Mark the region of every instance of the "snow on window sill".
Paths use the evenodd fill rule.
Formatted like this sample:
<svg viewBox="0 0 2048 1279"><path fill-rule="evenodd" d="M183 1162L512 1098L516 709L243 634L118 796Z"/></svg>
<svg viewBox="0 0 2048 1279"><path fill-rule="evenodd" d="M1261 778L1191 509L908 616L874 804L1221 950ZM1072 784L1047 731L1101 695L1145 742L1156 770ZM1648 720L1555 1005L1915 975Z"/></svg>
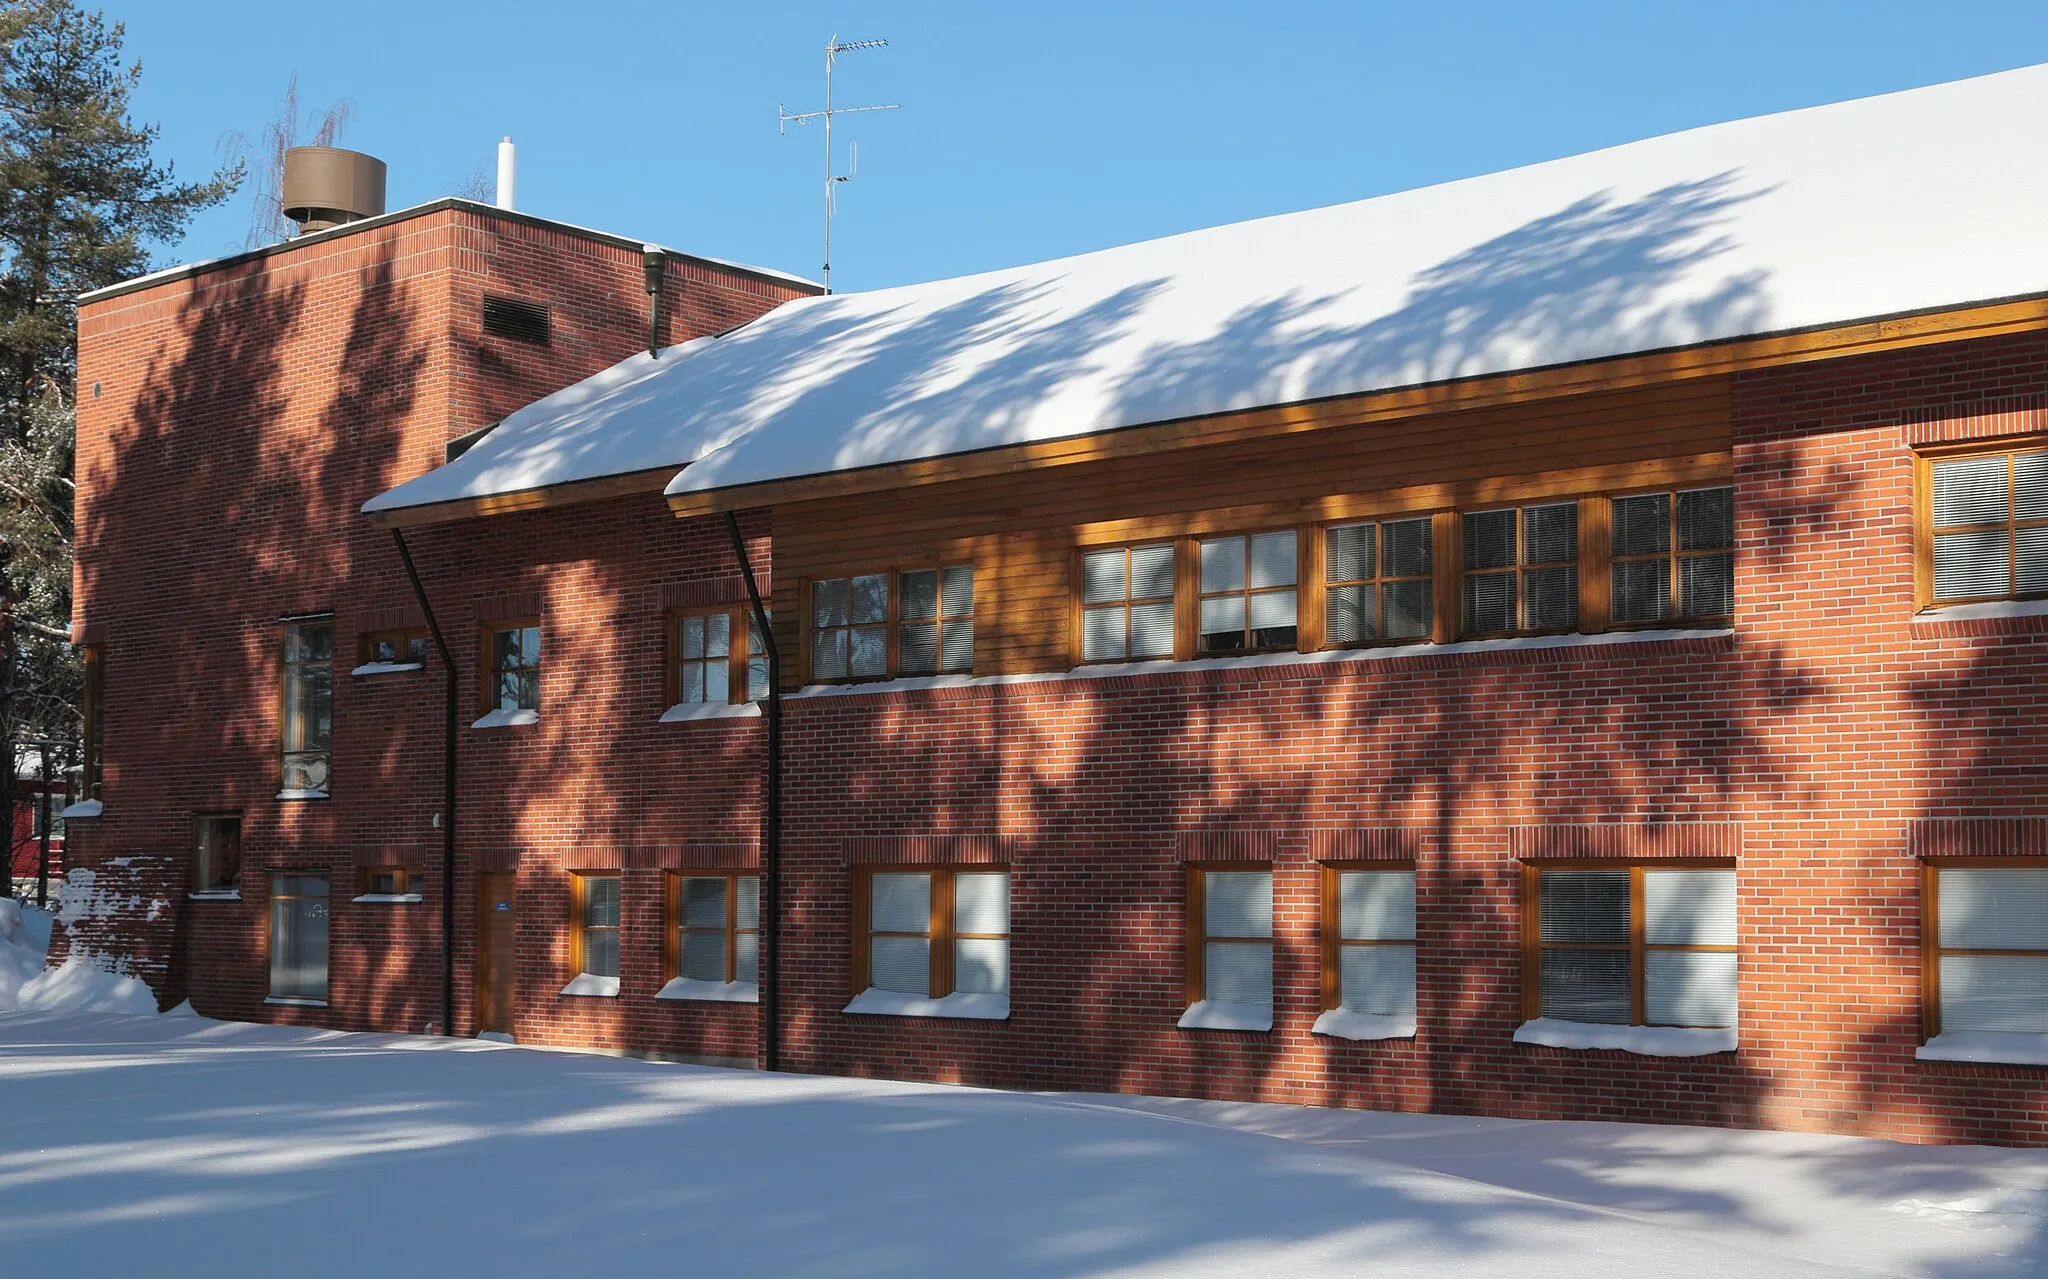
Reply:
<svg viewBox="0 0 2048 1279"><path fill-rule="evenodd" d="M754 982L716 982L678 977L668 982L654 997L659 1000L735 1003L758 1003L758 985Z"/></svg>
<svg viewBox="0 0 2048 1279"><path fill-rule="evenodd" d="M58 815L67 820L102 817L103 807L101 800L89 799L68 805Z"/></svg>
<svg viewBox="0 0 2048 1279"><path fill-rule="evenodd" d="M282 996L269 996L263 1001L265 1005L276 1006L325 1008L329 1006L328 1001L324 999L318 999Z"/></svg>
<svg viewBox="0 0 2048 1279"><path fill-rule="evenodd" d="M1543 1017L1521 1024L1512 1038L1517 1043L1576 1050L1618 1050L1659 1057L1692 1057L1735 1051L1739 1044L1736 1028L1696 1028L1633 1026L1578 1022Z"/></svg>
<svg viewBox="0 0 2048 1279"><path fill-rule="evenodd" d="M751 718L758 718L762 713L759 704L751 702L737 705L726 703L680 703L669 708L659 718L659 723L674 723Z"/></svg>
<svg viewBox="0 0 2048 1279"><path fill-rule="evenodd" d="M2000 1032L1949 1032L1938 1035L1917 1049L1915 1055L1917 1060L1989 1064L2048 1065L2048 1034Z"/></svg>
<svg viewBox="0 0 2048 1279"><path fill-rule="evenodd" d="M362 894L351 899L353 904L423 904L423 895L414 893L407 894Z"/></svg>
<svg viewBox="0 0 2048 1279"><path fill-rule="evenodd" d="M189 894L189 899L195 901L241 901L242 897L238 889L232 890L204 890L194 891Z"/></svg>
<svg viewBox="0 0 2048 1279"><path fill-rule="evenodd" d="M990 1020L1006 1020L1009 1016L1008 994L976 994L956 993L937 999L870 988L857 996L841 1011L845 1014Z"/></svg>
<svg viewBox="0 0 2048 1279"><path fill-rule="evenodd" d="M472 729L486 729L533 724L538 722L539 718L537 710L529 708L510 709L498 708L487 713L472 723Z"/></svg>
<svg viewBox="0 0 2048 1279"><path fill-rule="evenodd" d="M584 973L578 975L559 992L564 996L617 997L620 989L620 979L615 976L607 977Z"/></svg>
<svg viewBox="0 0 2048 1279"><path fill-rule="evenodd" d="M368 662L353 668L350 673L353 677L361 677L413 672L423 670L423 663L413 662Z"/></svg>
<svg viewBox="0 0 2048 1279"><path fill-rule="evenodd" d="M1271 1031L1273 1023L1271 1004L1256 1005L1204 999L1189 1007L1177 1023L1178 1028L1239 1031Z"/></svg>
<svg viewBox="0 0 2048 1279"><path fill-rule="evenodd" d="M1993 601L1929 608L1916 614L1912 621L1917 625L1923 625L1980 620L2048 615L2048 599L2014 601Z"/></svg>
<svg viewBox="0 0 2048 1279"><path fill-rule="evenodd" d="M1414 1038L1417 1032L1417 1020L1413 1013L1398 1015L1373 1014L1340 1007L1323 1012L1312 1028L1312 1034L1355 1041L1365 1041Z"/></svg>
<svg viewBox="0 0 2048 1279"><path fill-rule="evenodd" d="M331 797L329 791L305 789L285 789L277 792L275 798L279 800L293 801L316 800L326 800Z"/></svg>
<svg viewBox="0 0 2048 1279"><path fill-rule="evenodd" d="M953 688L974 688L1018 684L1033 684L1207 671L1365 664L1451 655L1625 645L1677 640L1721 639L1733 636L1733 628L1678 628L1502 638L1435 644L1422 643L1308 653L1284 652L1229 658L1211 658L1176 661L1166 659L1078 666L1066 671L993 676L922 676L839 684L812 684L784 696L799 699L854 696Z"/></svg>
<svg viewBox="0 0 2048 1279"><path fill-rule="evenodd" d="M514 1036L508 1032L488 1030L480 1031L473 1037L478 1041L510 1045L517 1044Z"/></svg>

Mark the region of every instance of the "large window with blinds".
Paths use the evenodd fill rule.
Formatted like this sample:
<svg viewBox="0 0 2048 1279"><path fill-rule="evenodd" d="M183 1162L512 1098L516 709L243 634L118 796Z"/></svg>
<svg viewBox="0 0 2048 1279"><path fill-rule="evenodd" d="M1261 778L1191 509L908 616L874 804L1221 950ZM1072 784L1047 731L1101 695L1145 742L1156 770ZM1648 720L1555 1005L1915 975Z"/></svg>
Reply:
<svg viewBox="0 0 2048 1279"><path fill-rule="evenodd" d="M1936 604L2028 598L2048 595L2048 447L1931 458L1923 462L1923 515L1921 555L1924 603Z"/></svg>
<svg viewBox="0 0 2048 1279"><path fill-rule="evenodd" d="M760 913L758 875L737 873L707 874L690 873L671 876L670 916L674 923L672 975L687 982L726 985L758 983Z"/></svg>
<svg viewBox="0 0 2048 1279"><path fill-rule="evenodd" d="M269 926L269 1001L284 1003L324 1003L328 996L329 913L330 885L326 876L283 873L272 878Z"/></svg>
<svg viewBox="0 0 2048 1279"><path fill-rule="evenodd" d="M1236 864L1191 867L1187 883L1187 999L1190 1007L1220 1008L1236 1015L1240 1023L1270 1022L1273 1004L1273 900L1271 868L1264 865Z"/></svg>
<svg viewBox="0 0 2048 1279"><path fill-rule="evenodd" d="M1635 494L1614 498L1611 503L1610 621L1617 626L1723 619L1733 616L1734 572L1733 489L1725 487Z"/></svg>
<svg viewBox="0 0 2048 1279"><path fill-rule="evenodd" d="M1216 655L1296 648L1298 557L1296 530L1286 529L1247 535L1204 538L1196 542L1200 582L1197 652Z"/></svg>
<svg viewBox="0 0 2048 1279"><path fill-rule="evenodd" d="M1946 1033L2048 1034L2048 861L1972 859L1968 862L1927 866L1924 872L1925 1030L1930 1037Z"/></svg>
<svg viewBox="0 0 2048 1279"><path fill-rule="evenodd" d="M1401 519L1333 525L1324 529L1324 643L1333 648L1428 640L1432 634L1434 614L1432 519L1426 516Z"/></svg>
<svg viewBox="0 0 2048 1279"><path fill-rule="evenodd" d="M1479 636L1565 631L1576 627L1579 617L1579 571L1578 503L1572 501L1468 513L1463 516L1463 570L1461 634Z"/></svg>
<svg viewBox="0 0 2048 1279"><path fill-rule="evenodd" d="M1006 869L978 868L864 869L857 879L857 915L865 925L856 931L854 991L870 990L938 1000L954 994L1008 996L1010 975L1010 874Z"/></svg>
<svg viewBox="0 0 2048 1279"><path fill-rule="evenodd" d="M1172 541L1092 550L1083 554L1081 574L1080 650L1084 663L1173 657L1176 651L1175 602L1176 556Z"/></svg>
<svg viewBox="0 0 2048 1279"><path fill-rule="evenodd" d="M1530 1016L1585 1023L1717 1028L1734 1026L1737 1008L1737 941L1734 867L1686 865L1573 864L1565 867L1524 866L1525 1013Z"/></svg>
<svg viewBox="0 0 2048 1279"><path fill-rule="evenodd" d="M1411 865L1324 866L1322 874L1322 1002L1325 1010L1340 1008L1376 1016L1411 1019L1416 1015L1415 871Z"/></svg>
<svg viewBox="0 0 2048 1279"><path fill-rule="evenodd" d="M974 666L974 573L972 565L955 565L890 573L884 572L815 580L809 584L810 622L807 632L810 677L817 682L844 682L903 676L971 673Z"/></svg>

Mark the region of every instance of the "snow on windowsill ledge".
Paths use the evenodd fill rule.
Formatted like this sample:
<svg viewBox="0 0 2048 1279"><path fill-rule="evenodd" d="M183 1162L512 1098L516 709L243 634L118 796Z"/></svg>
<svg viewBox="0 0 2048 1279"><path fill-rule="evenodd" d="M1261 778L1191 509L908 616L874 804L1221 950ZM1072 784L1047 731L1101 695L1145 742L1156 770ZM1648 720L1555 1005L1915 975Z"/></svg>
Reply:
<svg viewBox="0 0 2048 1279"><path fill-rule="evenodd" d="M474 729L486 729L533 724L539 721L538 711L530 708L510 709L498 708L491 711L474 721L471 726Z"/></svg>
<svg viewBox="0 0 2048 1279"><path fill-rule="evenodd" d="M559 992L564 996L617 997L620 989L620 978L598 976L585 973L578 975Z"/></svg>
<svg viewBox="0 0 2048 1279"><path fill-rule="evenodd" d="M1273 1022L1271 1006L1234 1003L1215 1000L1202 1000L1189 1007L1177 1023L1179 1028L1194 1029L1266 1032L1272 1029Z"/></svg>
<svg viewBox="0 0 2048 1279"><path fill-rule="evenodd" d="M1312 1034L1355 1041L1366 1041L1414 1038L1417 1032L1417 1021L1414 1014L1392 1015L1367 1013L1340 1007L1323 1012L1312 1028Z"/></svg>
<svg viewBox="0 0 2048 1279"><path fill-rule="evenodd" d="M214 901L237 902L243 899L238 889L236 890L206 891L194 891L189 894L189 900L196 901Z"/></svg>
<svg viewBox="0 0 2048 1279"><path fill-rule="evenodd" d="M350 673L353 677L364 677L420 671L424 668L422 663L412 662L368 662L353 668Z"/></svg>
<svg viewBox="0 0 2048 1279"><path fill-rule="evenodd" d="M422 904L424 899L421 894L410 893L408 894L363 894L350 899L353 904Z"/></svg>
<svg viewBox="0 0 2048 1279"><path fill-rule="evenodd" d="M2017 601L1991 601L1928 609L1915 614L1912 620L1915 625L1934 625L1944 623L2048 615L2048 599Z"/></svg>
<svg viewBox="0 0 2048 1279"><path fill-rule="evenodd" d="M270 996L263 1001L265 1005L274 1006L325 1008L329 1006L328 1000L318 999L277 996Z"/></svg>
<svg viewBox="0 0 2048 1279"><path fill-rule="evenodd" d="M1540 1018L1523 1023L1514 1033L1513 1042L1564 1049L1589 1050L1617 1050L1658 1057L1693 1057L1735 1051L1739 1045L1736 1028L1687 1028L1584 1023L1552 1018Z"/></svg>
<svg viewBox="0 0 2048 1279"><path fill-rule="evenodd" d="M857 996L841 1010L844 1014L991 1020L1006 1020L1009 1016L1009 1002L1006 994L974 994L956 993L937 999L870 988Z"/></svg>
<svg viewBox="0 0 2048 1279"><path fill-rule="evenodd" d="M331 797L329 792L321 790L299 789L284 789L276 793L275 799L289 801L326 800Z"/></svg>
<svg viewBox="0 0 2048 1279"><path fill-rule="evenodd" d="M726 703L679 703L666 710L659 718L659 723L672 723L757 718L762 714L759 704L751 702L737 705Z"/></svg>
<svg viewBox="0 0 2048 1279"><path fill-rule="evenodd" d="M679 977L669 981L655 996L657 1000L732 1003L758 1003L758 985L754 982L716 982Z"/></svg>
<svg viewBox="0 0 2048 1279"><path fill-rule="evenodd" d="M1936 1036L1916 1050L1916 1059L1923 1061L2048 1066L2048 1034L2000 1032L1948 1032Z"/></svg>
<svg viewBox="0 0 2048 1279"><path fill-rule="evenodd" d="M67 820L90 818L100 818L103 814L103 806L101 800L89 799L68 805L58 815Z"/></svg>

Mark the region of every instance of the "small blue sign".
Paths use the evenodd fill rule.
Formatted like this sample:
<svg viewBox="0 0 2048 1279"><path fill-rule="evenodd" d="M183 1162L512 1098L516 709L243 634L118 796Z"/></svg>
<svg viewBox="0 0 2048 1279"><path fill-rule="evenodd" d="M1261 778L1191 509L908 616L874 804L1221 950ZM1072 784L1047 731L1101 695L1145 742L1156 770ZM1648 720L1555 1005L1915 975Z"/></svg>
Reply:
<svg viewBox="0 0 2048 1279"><path fill-rule="evenodd" d="M509 912L510 908L510 902L500 902L495 904L495 910L499 912Z"/></svg>

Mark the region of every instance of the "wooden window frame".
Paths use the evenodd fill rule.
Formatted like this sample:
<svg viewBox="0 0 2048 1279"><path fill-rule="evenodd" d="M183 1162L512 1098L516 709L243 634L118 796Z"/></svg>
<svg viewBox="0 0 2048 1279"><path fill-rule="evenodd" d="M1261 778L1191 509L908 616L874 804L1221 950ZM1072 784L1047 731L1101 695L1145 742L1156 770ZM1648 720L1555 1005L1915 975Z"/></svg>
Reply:
<svg viewBox="0 0 2048 1279"><path fill-rule="evenodd" d="M1186 565L1186 593L1193 603L1183 611L1176 600L1175 651L1193 660L1223 659L1272 653L1306 651L1303 618L1308 609L1302 597L1307 570L1313 565L1307 544L1314 534L1314 525L1278 524L1191 534L1176 539L1176 596L1181 595L1180 566ZM1290 587L1252 588L1250 581L1250 542L1253 537L1282 531L1294 534L1296 579ZM1289 589L1296 599L1296 639L1292 644L1250 647L1250 606L1253 595L1273 594ZM1229 598L1234 595L1245 602L1247 647L1241 649L1203 651L1200 612L1203 601L1213 598ZM1245 586L1238 591L1206 592L1201 589L1201 543L1242 538L1245 544L1246 560ZM1188 630L1184 638L1181 633L1183 622Z"/></svg>
<svg viewBox="0 0 2048 1279"><path fill-rule="evenodd" d="M1646 870L1728 870L1740 873L1735 858L1676 858L1614 859L1610 858L1523 862L1521 868L1522 1009L1525 1021L1541 1018L1541 956L1543 949L1624 952L1629 956L1630 1027L1645 1027L1646 955L1652 951L1679 951L1740 954L1740 945L1648 944L1645 939L1647 923L1642 876ZM1544 943L1541 938L1541 875L1556 871L1625 871L1629 872L1628 941L1624 944L1602 943Z"/></svg>
<svg viewBox="0 0 2048 1279"><path fill-rule="evenodd" d="M190 894L198 899L239 897L243 880L241 841L243 814L239 809L194 812L191 821L193 860L190 875ZM205 846L204 835L210 824L231 821L235 824L236 874L232 885L224 887L205 883L210 877L203 852Z"/></svg>
<svg viewBox="0 0 2048 1279"><path fill-rule="evenodd" d="M915 864L882 864L856 866L853 886L852 955L849 998L871 989L870 938L874 935L928 938L930 971L927 997L938 1000L955 993L955 942L962 940L1002 940L1009 944L1015 936L1014 915L1010 910L1011 930L1003 934L960 934L953 930L954 878L961 874L1003 874L1009 877L1009 903L1014 901L1015 871L1009 864L942 866ZM872 879L876 874L926 874L930 879L930 916L926 933L874 933L871 927Z"/></svg>
<svg viewBox="0 0 2048 1279"><path fill-rule="evenodd" d="M1072 554L1070 564L1070 665L1115 665L1154 661L1186 660L1190 646L1188 638L1189 618L1187 578L1189 556L1184 545L1188 538L1176 536L1132 539L1077 546ZM1121 602L1125 620L1125 650L1122 656L1089 659L1085 654L1086 614L1090 607L1105 608L1113 605L1109 600L1091 606L1086 599L1085 568L1088 556L1114 550L1125 551L1125 595ZM1135 604L1169 603L1174 617L1174 643L1170 656L1133 656L1130 652L1130 610ZM1174 547L1173 593L1169 596L1131 597L1130 551L1160 545Z"/></svg>
<svg viewBox="0 0 2048 1279"><path fill-rule="evenodd" d="M330 797L332 793L334 754L332 735L335 645L334 615L329 612L288 617L281 620L278 652L280 661L278 690L279 798L286 798L290 757L324 755L326 759L327 786L316 791L311 788L292 792L290 798ZM292 749L290 743L291 713L291 692L295 669L316 668L322 664L319 660L294 661L291 655L293 633L302 627L323 626L327 627L329 655L326 660L329 706L329 737L324 750Z"/></svg>
<svg viewBox="0 0 2048 1279"><path fill-rule="evenodd" d="M1216 872L1262 872L1274 877L1274 866L1271 861L1192 861L1184 867L1185 899L1183 924L1184 944L1184 994L1187 1008L1191 1008L1206 999L1206 944L1210 939L1206 931L1206 874ZM1279 955L1278 936L1269 936L1267 940L1276 961ZM1276 971L1274 1003L1278 1003L1278 984ZM1253 939L1225 938L1219 940L1241 942Z"/></svg>
<svg viewBox="0 0 2048 1279"><path fill-rule="evenodd" d="M624 877L621 871L591 870L570 872L571 881L569 933L569 980L585 975L587 954L586 935L591 930L585 922L589 882L596 879L611 879L619 882L620 923L610 929L618 935L619 974L612 975L614 980L622 978L625 965L625 953L623 945L625 917Z"/></svg>
<svg viewBox="0 0 2048 1279"><path fill-rule="evenodd" d="M945 573L950 570L964 568L969 572L970 592L978 590L972 561L892 570L890 578L892 628L890 638L889 655L891 676L933 677L943 675L973 675L975 666L972 659L966 671L948 671L944 669L944 647L948 623L956 627L963 622L970 628L970 645L976 627L974 606L963 614L946 614L945 609ZM907 672L902 669L902 633L907 626L931 625L934 629L935 669L928 671ZM929 618L911 618L904 615L902 601L903 577L916 573L934 573L934 615Z"/></svg>
<svg viewBox="0 0 2048 1279"><path fill-rule="evenodd" d="M980 610L981 584L972 559L955 559L900 567L874 568L812 576L801 581L799 595L799 659L804 685L825 685L869 683L906 677L901 666L901 616L902 576L907 573L964 568L975 574L976 606L966 614L953 616L952 621L965 620L975 625L977 643L974 661L967 672L915 672L913 677L921 678L941 674L974 675L980 666L980 629L976 615ZM884 671L880 675L851 675L849 650L849 674L835 679L816 676L814 658L816 637L819 631L864 629L876 626L884 627L885 650ZM846 623L840 626L820 627L815 624L815 590L821 583L848 581L850 618L851 582L856 577L883 576L886 602L883 622Z"/></svg>
<svg viewBox="0 0 2048 1279"><path fill-rule="evenodd" d="M425 627L387 628L386 629L359 633L357 639L357 656L359 665L378 663L424 665L431 648L431 634ZM376 656L377 644L387 642L392 644L394 653L404 655L386 659ZM410 656L411 646L416 642L422 646L422 654L418 657Z"/></svg>
<svg viewBox="0 0 2048 1279"><path fill-rule="evenodd" d="M1431 509L1324 520L1304 527L1307 542L1304 573L1312 578L1315 597L1313 608L1303 605L1302 651L1356 651L1373 648L1402 647L1442 642L1444 606L1442 571L1446 513L1455 521L1455 510ZM1422 636L1389 638L1382 633L1366 644L1339 644L1328 640L1328 592L1335 587L1368 586L1374 589L1379 630L1384 631L1384 608L1382 588L1386 583L1422 580L1431 582L1431 626ZM1429 523L1431 567L1427 574L1388 577L1381 574L1384 524L1423 521ZM1375 526L1375 576L1368 579L1326 580L1329 532L1333 529L1368 524Z"/></svg>
<svg viewBox="0 0 2048 1279"><path fill-rule="evenodd" d="M2019 955L2048 957L2048 950L1988 949L1940 946L1939 871L1975 867L2009 869L2034 869L2048 872L2048 856L1970 856L1923 859L1921 863L1921 1000L1923 1043L1942 1033L1940 986L1940 961L1944 954L1977 955Z"/></svg>
<svg viewBox="0 0 2048 1279"><path fill-rule="evenodd" d="M1727 489L1733 497L1733 483L1722 483L1656 486L1628 489L1580 501L1580 562L1590 567L1581 571L1580 610L1583 621L1593 600L1597 602L1600 629L1619 631L1655 629L1716 628L1732 625L1733 614L1683 615L1682 560L1727 554L1733 563L1737 554L1734 537L1726 548L1685 551L1679 547L1679 498L1682 494ZM1661 618L1636 621L1616 620L1613 615L1613 567L1616 563L1656 561L1662 558L1669 566L1667 589L1669 613ZM1666 551L1620 556L1613 553L1613 503L1623 499L1663 494L1670 499Z"/></svg>
<svg viewBox="0 0 2048 1279"><path fill-rule="evenodd" d="M543 627L539 616L525 616L491 621L481 624L478 660L478 689L481 714L487 714L500 709L496 695L497 677L503 673L494 666L492 651L495 637L502 633L530 628L540 632ZM521 671L532 669L535 677L535 706L528 708L538 714L546 661L546 646L544 632L541 636L541 661L533 667L506 668Z"/></svg>
<svg viewBox="0 0 2048 1279"><path fill-rule="evenodd" d="M1480 640L1588 633L1587 587L1590 578L1606 590L1605 555L1588 564L1589 504L1605 511L1605 498L1562 496L1509 501L1506 505L1490 503L1456 510L1460 532L1455 609L1457 639ZM1573 568L1577 595L1574 623L1563 627L1529 628L1518 624L1524 619L1527 597L1523 577L1532 571ZM1466 518L1505 511L1513 511L1515 519L1516 557L1512 566L1469 570L1463 563L1463 530ZM1530 509L1574 505L1576 556L1574 560L1525 563L1520 558L1527 540L1526 514ZM1463 609L1466 582L1474 576L1511 576L1515 582L1514 607L1517 627L1503 631L1467 631ZM1604 631L1606 609L1603 605L1592 621Z"/></svg>
<svg viewBox="0 0 2048 1279"><path fill-rule="evenodd" d="M1343 948L1347 946L1405 946L1419 953L1419 894L1417 936L1409 939L1347 939L1342 936L1341 915L1341 875L1348 873L1405 873L1415 877L1418 864L1412 859L1334 861L1319 863L1320 1010L1328 1011L1341 1007L1341 964Z"/></svg>
<svg viewBox="0 0 2048 1279"><path fill-rule="evenodd" d="M671 610L667 620L664 677L665 698L669 705L743 705L755 699L749 697L748 665L751 655L751 604L728 604ZM682 630L687 619L716 616L729 616L727 667L728 693L725 703L705 702L685 703L682 699L683 687L682 668L685 661L701 661L683 658Z"/></svg>
<svg viewBox="0 0 2048 1279"><path fill-rule="evenodd" d="M749 878L759 880L762 873L757 869L745 870L680 870L668 872L665 877L666 917L664 956L665 981L682 978L682 936L689 931L713 931L706 929L691 929L684 923L680 886L684 879L722 879L726 882L725 957L725 985L736 980L737 939L744 932L757 937L757 984L759 977L759 918L753 929L741 929L738 925L738 882Z"/></svg>
<svg viewBox="0 0 2048 1279"><path fill-rule="evenodd" d="M102 643L88 643L83 646L83 738L82 745L80 801L96 801L102 799L106 652Z"/></svg>
<svg viewBox="0 0 2048 1279"><path fill-rule="evenodd" d="M2012 455L2048 450L2048 433L2005 438L1994 443L1976 442L1918 448L1914 456L1914 503L1913 510L1916 611L1934 611L1974 604L2048 599L2048 591L1981 596L1939 600L1935 599L1934 554L1936 527L1933 523L1935 463L2002 454L2007 458L2008 508L2004 527L2008 530L2009 580L2017 587L2017 529L2048 525L2048 519L2017 520ZM1994 527L1988 524L1942 526L1941 532Z"/></svg>
<svg viewBox="0 0 2048 1279"><path fill-rule="evenodd" d="M359 877L360 890L357 896L398 896L421 895L427 876L402 866L393 864L362 867ZM375 886L376 878L381 875L392 875L395 887L381 893Z"/></svg>

